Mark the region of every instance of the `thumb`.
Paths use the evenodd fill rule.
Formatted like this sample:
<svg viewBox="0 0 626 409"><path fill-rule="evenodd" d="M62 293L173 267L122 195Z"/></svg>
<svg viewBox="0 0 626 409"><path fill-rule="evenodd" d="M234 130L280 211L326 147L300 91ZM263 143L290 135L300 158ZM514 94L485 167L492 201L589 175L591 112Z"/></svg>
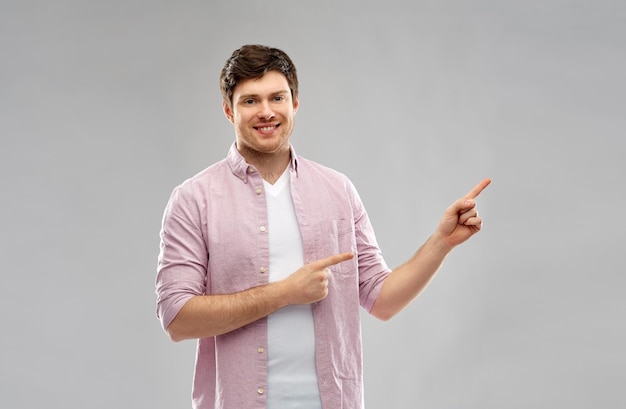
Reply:
<svg viewBox="0 0 626 409"><path fill-rule="evenodd" d="M476 207L476 203L474 199L460 198L450 205L446 210L445 215L449 217L458 217L459 213L463 213Z"/></svg>

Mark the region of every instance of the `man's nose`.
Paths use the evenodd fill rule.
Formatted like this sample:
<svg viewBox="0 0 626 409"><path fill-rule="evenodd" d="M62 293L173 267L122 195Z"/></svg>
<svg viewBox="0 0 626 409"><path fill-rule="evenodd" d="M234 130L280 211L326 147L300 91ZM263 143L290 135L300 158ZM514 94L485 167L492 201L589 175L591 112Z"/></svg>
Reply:
<svg viewBox="0 0 626 409"><path fill-rule="evenodd" d="M260 107L258 114L260 118L266 119L270 119L274 117L275 115L269 102L270 101L264 101L259 105Z"/></svg>

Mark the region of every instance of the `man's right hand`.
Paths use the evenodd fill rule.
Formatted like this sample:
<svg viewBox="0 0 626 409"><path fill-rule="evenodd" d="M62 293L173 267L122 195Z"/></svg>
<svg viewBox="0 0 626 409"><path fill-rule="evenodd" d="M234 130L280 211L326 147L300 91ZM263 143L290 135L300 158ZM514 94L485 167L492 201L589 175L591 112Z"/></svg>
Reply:
<svg viewBox="0 0 626 409"><path fill-rule="evenodd" d="M328 284L331 277L331 272L330 267L353 258L354 253L341 253L307 264L303 266L284 280L284 284L288 284L288 296L289 304L310 304L323 299L328 295Z"/></svg>

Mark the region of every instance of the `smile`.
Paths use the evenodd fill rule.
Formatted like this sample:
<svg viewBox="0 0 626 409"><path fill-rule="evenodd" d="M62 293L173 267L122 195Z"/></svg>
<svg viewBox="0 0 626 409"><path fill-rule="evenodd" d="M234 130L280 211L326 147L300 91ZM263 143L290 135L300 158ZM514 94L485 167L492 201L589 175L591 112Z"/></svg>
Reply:
<svg viewBox="0 0 626 409"><path fill-rule="evenodd" d="M262 132L270 132L279 127L281 125L279 124L275 125L257 126L253 128L255 129Z"/></svg>

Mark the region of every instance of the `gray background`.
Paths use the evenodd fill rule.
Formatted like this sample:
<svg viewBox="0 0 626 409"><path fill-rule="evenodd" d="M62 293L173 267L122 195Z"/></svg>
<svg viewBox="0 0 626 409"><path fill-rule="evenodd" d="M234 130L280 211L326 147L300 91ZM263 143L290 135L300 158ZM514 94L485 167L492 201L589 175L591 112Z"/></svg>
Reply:
<svg viewBox="0 0 626 409"><path fill-rule="evenodd" d="M0 1L0 176L2 199L0 314L0 408L188 408L195 344L170 342L154 316L154 279L161 215L172 187L225 155L234 135L221 110L217 77L230 52L244 43L262 43L285 49L297 63L301 84L301 103L293 140L298 153L349 174L362 195L388 263L393 267L406 260L431 233L446 206L486 176L494 182L479 198L484 231L454 252L421 298L386 324L364 315L366 405L371 408L625 408L624 234L626 230L624 177L626 3L619 1L408 1L165 1Z"/></svg>

